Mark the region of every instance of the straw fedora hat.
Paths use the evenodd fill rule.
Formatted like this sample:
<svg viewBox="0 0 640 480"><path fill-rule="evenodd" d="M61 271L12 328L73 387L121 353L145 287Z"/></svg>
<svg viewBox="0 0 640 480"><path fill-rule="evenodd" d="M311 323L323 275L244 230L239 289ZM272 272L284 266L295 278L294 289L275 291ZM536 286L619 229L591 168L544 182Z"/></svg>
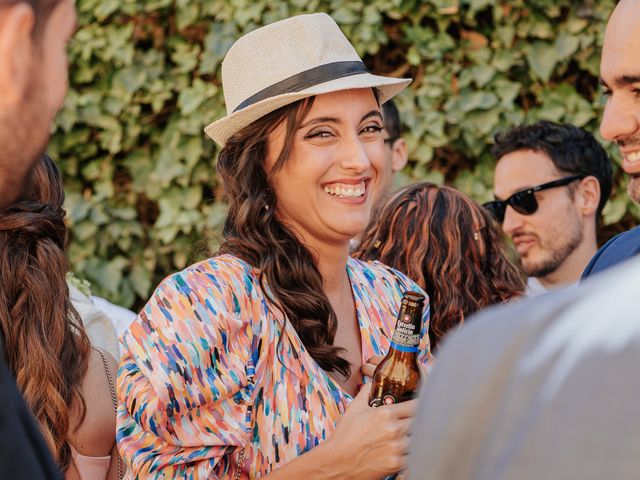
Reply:
<svg viewBox="0 0 640 480"><path fill-rule="evenodd" d="M228 52L222 64L222 79L227 115L205 127L205 133L222 146L231 136L270 112L301 99L321 94L344 90L371 87L377 89L382 104L402 90L410 83L410 79L376 76L369 72L353 47L330 16L323 13L317 13L292 17L257 29L245 35L235 42Z"/></svg>

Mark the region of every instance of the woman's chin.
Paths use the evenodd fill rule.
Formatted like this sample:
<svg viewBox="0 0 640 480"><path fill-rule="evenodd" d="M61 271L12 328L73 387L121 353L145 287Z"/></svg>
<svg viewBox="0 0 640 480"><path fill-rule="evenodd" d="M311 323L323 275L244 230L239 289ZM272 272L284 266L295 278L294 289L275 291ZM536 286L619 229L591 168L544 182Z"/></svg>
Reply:
<svg viewBox="0 0 640 480"><path fill-rule="evenodd" d="M365 226L361 228L344 230L340 232L342 235L343 239L347 240L350 242L355 239L359 239L363 232L364 232Z"/></svg>
<svg viewBox="0 0 640 480"><path fill-rule="evenodd" d="M332 227L331 229L335 232L350 238L356 237L362 234L367 226L370 218L369 214L363 215L349 215L339 219L334 217L331 222L326 222Z"/></svg>

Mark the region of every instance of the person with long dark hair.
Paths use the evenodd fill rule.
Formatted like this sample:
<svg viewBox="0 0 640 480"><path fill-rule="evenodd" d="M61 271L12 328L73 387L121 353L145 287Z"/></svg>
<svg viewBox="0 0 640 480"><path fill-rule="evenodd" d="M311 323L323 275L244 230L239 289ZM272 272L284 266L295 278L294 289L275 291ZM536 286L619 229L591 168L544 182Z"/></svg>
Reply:
<svg viewBox="0 0 640 480"><path fill-rule="evenodd" d="M66 234L63 185L58 169L49 157L43 156L31 174L30 182L21 200L0 212L0 324L4 350L8 365L24 398L31 409L49 448L66 479L95 480L118 478L118 457L115 447L115 393L111 384L111 374L115 374L116 362L109 354L92 348L77 311L72 306L66 281L67 265L64 248Z"/></svg>
<svg viewBox="0 0 640 480"><path fill-rule="evenodd" d="M119 448L134 478L172 478L365 479L380 479L404 468L409 439L408 432L415 401L375 408L368 407L369 384L359 389L368 358L386 352L404 291L421 289L404 275L381 264L369 265L349 258L349 241L366 227L377 191L382 187L385 157L380 104L403 89L410 81L371 75L334 21L324 13L290 18L252 31L234 44L223 62L222 73L228 115L204 130L222 146L217 166L230 203L220 254L165 279L122 339L123 351L118 383L119 399L118 432ZM428 311L425 307L420 359L424 366L429 355Z"/></svg>
<svg viewBox="0 0 640 480"><path fill-rule="evenodd" d="M468 316L492 304L501 303L522 295L525 288L525 278L522 269L509 258L506 243L489 212L461 192L453 188L425 182L411 185L399 191L378 209L362 236L354 257L366 261L377 260L402 272L414 280L428 293L431 300L431 313L429 333L431 348L434 353L445 335L463 323Z"/></svg>

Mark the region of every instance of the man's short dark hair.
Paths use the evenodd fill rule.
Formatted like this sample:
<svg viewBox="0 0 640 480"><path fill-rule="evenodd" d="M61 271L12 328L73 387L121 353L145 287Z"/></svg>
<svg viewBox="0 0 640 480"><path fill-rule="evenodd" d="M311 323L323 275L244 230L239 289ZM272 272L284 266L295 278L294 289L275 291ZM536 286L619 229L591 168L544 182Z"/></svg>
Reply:
<svg viewBox="0 0 640 480"><path fill-rule="evenodd" d="M16 5L20 3L25 3L33 9L35 17L35 24L33 30L34 37L41 34L51 13L60 2L62 0L0 0L0 8L10 6Z"/></svg>
<svg viewBox="0 0 640 480"><path fill-rule="evenodd" d="M548 121L540 121L532 125L520 126L494 136L495 143L491 151L497 160L510 153L522 150L532 150L547 155L559 171L572 175L580 174L594 177L599 181L601 193L596 217L599 217L610 195L612 188L612 162L605 150L592 134L578 127L567 124L559 124Z"/></svg>
<svg viewBox="0 0 640 480"><path fill-rule="evenodd" d="M399 112L393 100L390 99L382 105L382 111L384 126L385 129L388 133L389 139L394 140L400 138L402 134L402 130L400 121Z"/></svg>

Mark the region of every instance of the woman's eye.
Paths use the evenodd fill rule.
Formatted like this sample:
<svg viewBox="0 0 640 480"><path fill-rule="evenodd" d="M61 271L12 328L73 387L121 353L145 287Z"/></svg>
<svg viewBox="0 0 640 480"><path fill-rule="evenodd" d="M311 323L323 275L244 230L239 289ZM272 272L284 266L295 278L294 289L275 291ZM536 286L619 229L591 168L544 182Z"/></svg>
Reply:
<svg viewBox="0 0 640 480"><path fill-rule="evenodd" d="M605 97L610 97L612 93L611 90L607 89L603 89L602 92L602 96Z"/></svg>
<svg viewBox="0 0 640 480"><path fill-rule="evenodd" d="M305 139L318 138L328 138L332 136L331 132L325 131L315 131L308 134L304 137Z"/></svg>
<svg viewBox="0 0 640 480"><path fill-rule="evenodd" d="M378 125L372 125L365 127L362 131L362 133L377 133L382 131L383 129L383 127Z"/></svg>

